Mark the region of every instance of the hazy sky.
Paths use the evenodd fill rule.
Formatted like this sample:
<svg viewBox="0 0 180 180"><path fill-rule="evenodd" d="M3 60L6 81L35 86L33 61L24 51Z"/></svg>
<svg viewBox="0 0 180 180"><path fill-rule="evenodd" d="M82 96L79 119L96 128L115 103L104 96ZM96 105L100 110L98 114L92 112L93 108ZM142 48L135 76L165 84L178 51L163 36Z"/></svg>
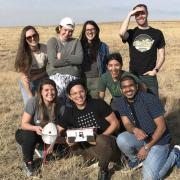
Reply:
<svg viewBox="0 0 180 180"><path fill-rule="evenodd" d="M98 22L102 22L119 21L123 19L127 15L128 11L132 9L132 7L138 3L144 3L148 5L149 11L149 20L180 20L180 0L144 0L140 1L136 0L0 0L0 26L22 26L30 24L33 25L57 25L62 17L69 16L73 18L76 23L82 23L88 20L92 19Z"/></svg>

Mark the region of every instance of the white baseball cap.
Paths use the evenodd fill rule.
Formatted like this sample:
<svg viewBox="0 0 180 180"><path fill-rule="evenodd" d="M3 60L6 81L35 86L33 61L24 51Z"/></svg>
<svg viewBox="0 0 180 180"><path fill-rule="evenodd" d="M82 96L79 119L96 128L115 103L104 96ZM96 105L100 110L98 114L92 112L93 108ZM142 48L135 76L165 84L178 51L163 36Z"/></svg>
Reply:
<svg viewBox="0 0 180 180"><path fill-rule="evenodd" d="M69 17L66 17L61 20L59 25L69 29L74 30L75 26L75 22Z"/></svg>
<svg viewBox="0 0 180 180"><path fill-rule="evenodd" d="M48 123L47 126L46 124L42 130L42 139L44 143L48 144L52 144L56 141L57 135L57 129L55 124L51 122L52 123Z"/></svg>

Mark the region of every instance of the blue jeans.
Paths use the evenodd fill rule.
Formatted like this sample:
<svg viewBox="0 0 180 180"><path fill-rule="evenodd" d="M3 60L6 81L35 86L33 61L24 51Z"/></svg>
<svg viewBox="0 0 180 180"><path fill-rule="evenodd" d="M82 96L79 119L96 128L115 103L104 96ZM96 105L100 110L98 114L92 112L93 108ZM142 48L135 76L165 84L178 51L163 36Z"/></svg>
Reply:
<svg viewBox="0 0 180 180"><path fill-rule="evenodd" d="M28 94L25 89L21 80L19 80L19 86L22 96L24 104L25 106L26 104L30 97L29 98ZM31 91L33 95L34 96L37 91L39 86L40 80L34 80L36 81L31 81L29 82Z"/></svg>
<svg viewBox="0 0 180 180"><path fill-rule="evenodd" d="M161 169L159 173L159 179L164 179L165 176L169 170L173 167L176 162L177 155L175 153L173 148L172 150L169 154L169 155L164 165Z"/></svg>
<svg viewBox="0 0 180 180"><path fill-rule="evenodd" d="M151 147L146 158L143 162L142 176L144 180L155 180L159 179L159 171L161 170L167 159L169 150L169 144L165 144L167 145L155 145ZM134 134L129 133L129 132L126 131L120 134L119 134L116 141L119 148L130 160L130 161L134 162L137 161L137 154L138 150L146 143L144 141L140 141L135 138ZM164 173L164 171L161 172Z"/></svg>

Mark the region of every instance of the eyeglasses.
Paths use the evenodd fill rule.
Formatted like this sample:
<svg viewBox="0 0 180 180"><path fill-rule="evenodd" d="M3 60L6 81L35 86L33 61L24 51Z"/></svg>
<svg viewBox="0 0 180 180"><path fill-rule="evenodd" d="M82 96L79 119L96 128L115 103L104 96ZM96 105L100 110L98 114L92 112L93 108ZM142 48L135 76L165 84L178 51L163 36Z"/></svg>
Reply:
<svg viewBox="0 0 180 180"><path fill-rule="evenodd" d="M30 35L32 36L27 36L26 39L27 41L31 42L33 37L34 40L37 40L38 36L38 34L34 33L36 34Z"/></svg>
<svg viewBox="0 0 180 180"><path fill-rule="evenodd" d="M86 29L86 32L96 32L96 29L94 28L90 29Z"/></svg>

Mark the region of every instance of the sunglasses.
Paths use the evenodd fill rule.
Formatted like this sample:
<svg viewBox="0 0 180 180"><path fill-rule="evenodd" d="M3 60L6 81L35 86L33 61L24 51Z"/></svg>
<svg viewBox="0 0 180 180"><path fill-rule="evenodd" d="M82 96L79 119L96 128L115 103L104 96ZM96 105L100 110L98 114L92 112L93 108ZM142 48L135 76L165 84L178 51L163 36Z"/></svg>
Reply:
<svg viewBox="0 0 180 180"><path fill-rule="evenodd" d="M31 42L33 37L34 40L37 40L38 36L38 34L34 34L30 36L25 37L27 38L25 39L30 42Z"/></svg>

